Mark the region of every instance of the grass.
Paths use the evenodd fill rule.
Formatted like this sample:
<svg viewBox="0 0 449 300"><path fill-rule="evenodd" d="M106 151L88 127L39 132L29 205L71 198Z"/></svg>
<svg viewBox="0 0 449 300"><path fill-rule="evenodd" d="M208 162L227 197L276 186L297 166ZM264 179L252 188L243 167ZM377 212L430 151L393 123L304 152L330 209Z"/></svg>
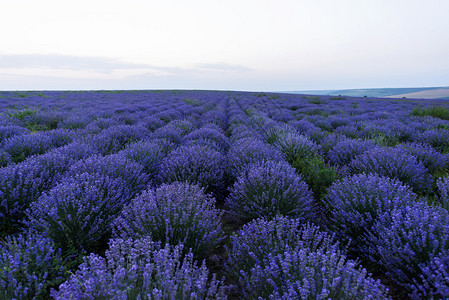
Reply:
<svg viewBox="0 0 449 300"><path fill-rule="evenodd" d="M185 98L187 99L183 99L182 101L188 104L195 106L200 106L202 104L201 101L200 101L197 99L193 99Z"/></svg>
<svg viewBox="0 0 449 300"><path fill-rule="evenodd" d="M16 108L13 108L11 109L7 112L6 113L7 116L16 118L20 120L22 120L27 116L36 114L39 111L36 109L29 109L26 105L25 107L20 109Z"/></svg>
<svg viewBox="0 0 449 300"><path fill-rule="evenodd" d="M325 104L328 103L324 100L320 99L310 99L309 98L308 103L313 104Z"/></svg>
<svg viewBox="0 0 449 300"><path fill-rule="evenodd" d="M431 106L433 107L425 108L414 108L412 112L413 117L414 116L430 116L444 120L449 120L449 109L441 106Z"/></svg>

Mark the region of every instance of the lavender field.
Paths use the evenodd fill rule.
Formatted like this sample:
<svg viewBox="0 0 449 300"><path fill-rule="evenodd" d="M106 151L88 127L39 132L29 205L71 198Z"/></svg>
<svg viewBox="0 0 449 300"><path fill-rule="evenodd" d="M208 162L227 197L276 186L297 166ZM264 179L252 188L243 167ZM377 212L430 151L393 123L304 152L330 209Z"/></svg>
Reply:
<svg viewBox="0 0 449 300"><path fill-rule="evenodd" d="M389 99L264 93L168 90L164 91L92 91L0 92L0 299L396 299L449 298L449 100Z"/></svg>

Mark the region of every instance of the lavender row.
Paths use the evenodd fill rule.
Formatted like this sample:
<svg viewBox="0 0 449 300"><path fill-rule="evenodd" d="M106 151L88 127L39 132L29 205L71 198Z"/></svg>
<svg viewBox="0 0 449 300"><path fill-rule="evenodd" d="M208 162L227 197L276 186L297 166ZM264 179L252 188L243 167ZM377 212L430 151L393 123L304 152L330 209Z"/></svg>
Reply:
<svg viewBox="0 0 449 300"><path fill-rule="evenodd" d="M8 240L2 249L5 258L15 251L26 251L10 246L19 243L43 243L58 264L75 274L68 279L67 271L33 279L16 278L17 274L33 273L34 264L27 270L11 267L0 283L6 292L17 297L52 293L52 297L188 297L222 297L226 294L249 298L284 298L331 297L388 298L388 288L372 278L384 273L399 296L418 297L447 297L447 197L449 122L442 118L414 115L414 109L448 105L443 102L430 104L420 101L303 96L257 93L170 91L164 92L48 92L45 103L36 101L44 97L34 93L4 93L0 105L15 102L15 108L4 106L0 122L1 143L0 158L2 163L0 188L2 233ZM226 279L209 281L204 257L210 266L218 259L218 272ZM149 282L159 274L148 266L154 263L170 269L162 281ZM183 282L193 279L205 282L198 291ZM230 232L222 222L239 225L247 223L239 231ZM186 287L171 296L166 288L181 285ZM139 251L149 252L141 262L131 257ZM134 265L120 265L120 256L135 261ZM140 248L140 239L148 239L151 248ZM181 278L178 268L196 276ZM240 254L242 247L249 247L248 254ZM119 251L115 243L129 245ZM258 241L250 238L252 234L262 238ZM78 288L85 281L84 293ZM317 236L316 246L310 236ZM14 263L4 258L5 265ZM30 242L22 240L30 234Z"/></svg>

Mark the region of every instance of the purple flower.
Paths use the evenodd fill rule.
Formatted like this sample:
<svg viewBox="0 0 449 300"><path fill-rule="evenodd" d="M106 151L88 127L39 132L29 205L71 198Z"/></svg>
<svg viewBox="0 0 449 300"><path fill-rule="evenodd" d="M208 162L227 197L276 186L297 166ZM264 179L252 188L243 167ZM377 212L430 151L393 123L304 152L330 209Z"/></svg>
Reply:
<svg viewBox="0 0 449 300"><path fill-rule="evenodd" d="M166 157L163 147L158 143L154 141L139 141L141 142L134 143L130 145L125 149L118 153L129 159L138 163L143 167L143 171L148 174L153 181L158 174L159 174L161 161Z"/></svg>
<svg viewBox="0 0 449 300"><path fill-rule="evenodd" d="M130 199L147 187L150 179L148 175L144 173L143 166L125 157L123 154L116 154L104 156L91 156L72 165L68 172L68 176L85 173L102 175L107 176L112 179L116 179L122 181L128 191L127 194L128 194L127 198Z"/></svg>
<svg viewBox="0 0 449 300"><path fill-rule="evenodd" d="M203 145L211 145L213 149L220 152L224 154L229 150L230 144L229 139L221 132L211 128L201 128L191 132L183 138L183 144L192 145L197 143Z"/></svg>
<svg viewBox="0 0 449 300"><path fill-rule="evenodd" d="M415 281L419 281L422 273L421 266L428 263L441 252L449 253L449 214L446 210L436 206L431 206L424 202L418 201L419 202L402 207L395 208L388 214L381 216L367 236L367 238L370 244L369 253L370 260L381 268L389 278L401 286L410 291Z"/></svg>
<svg viewBox="0 0 449 300"><path fill-rule="evenodd" d="M42 154L48 151L52 146L53 138L44 132L40 132L33 134L17 135L8 139L4 141L3 150L9 153L13 162L20 162L33 155Z"/></svg>
<svg viewBox="0 0 449 300"><path fill-rule="evenodd" d="M423 163L427 169L431 172L433 172L439 169L444 169L449 166L449 160L447 155L443 155L428 144L419 142L411 142L398 145L394 148L400 149L409 154L415 156L418 161Z"/></svg>
<svg viewBox="0 0 449 300"><path fill-rule="evenodd" d="M328 151L327 156L328 161L332 164L340 166L343 166L349 163L355 157L362 154L367 151L376 148L377 146L375 142L371 140L353 139L348 139L337 142L333 148Z"/></svg>
<svg viewBox="0 0 449 300"><path fill-rule="evenodd" d="M193 146L182 146L169 153L161 162L159 176L161 182L169 183L177 181L183 181L201 185L203 187L209 192L219 193L225 186L224 178L226 165L225 161L226 159L224 155L207 147L198 145Z"/></svg>
<svg viewBox="0 0 449 300"><path fill-rule="evenodd" d="M449 297L449 253L446 251L440 253L438 256L434 257L427 263L421 265L421 270L422 274L419 280L414 280L410 297L413 299L421 299L425 298L440 299Z"/></svg>
<svg viewBox="0 0 449 300"><path fill-rule="evenodd" d="M216 279L214 273L209 280L209 272L204 261L199 267L191 252L183 256L183 245L172 246L168 245L164 247L148 238L134 240L130 239L125 240L121 239L111 240L104 258L93 253L84 258L84 262L75 273L67 281L60 285L59 291L53 291L51 296L56 299L84 299L97 298L120 299L140 299L144 298L155 299L225 299L222 281Z"/></svg>
<svg viewBox="0 0 449 300"><path fill-rule="evenodd" d="M373 174L362 174L349 177L336 182L327 190L327 194L323 201L327 209L330 220L329 226L337 235L342 242L346 244L350 242L350 249L360 255L364 255L363 251L366 245L365 236L366 234L378 220L382 216L388 213L395 208L411 204L417 199L417 195L399 181Z"/></svg>
<svg viewBox="0 0 449 300"><path fill-rule="evenodd" d="M438 190L439 196L438 198L441 205L448 210L449 210L449 176L447 176L443 178L439 178L436 183Z"/></svg>
<svg viewBox="0 0 449 300"><path fill-rule="evenodd" d="M350 299L389 299L387 293L388 289L377 280L372 279L366 270L358 266L356 262L347 259L346 256L335 250L319 249L313 252L308 249L291 249L287 247L283 253L275 254L269 254L262 263L258 263L248 272L241 271L243 286L243 295L245 299Z"/></svg>
<svg viewBox="0 0 449 300"><path fill-rule="evenodd" d="M83 173L67 177L47 193L43 194L37 201L32 203L27 211L27 225L32 229L39 232L46 232L55 242L60 247L65 251L93 251L106 242L111 235L112 229L111 224L120 212L122 208L127 202L129 195L127 188L123 181L98 173Z"/></svg>
<svg viewBox="0 0 449 300"><path fill-rule="evenodd" d="M12 137L17 136L28 134L29 134L29 130L25 128L18 126L11 125L9 126L0 126L0 143Z"/></svg>
<svg viewBox="0 0 449 300"><path fill-rule="evenodd" d="M33 299L41 297L48 297L48 288L64 281L65 270L60 249L56 250L52 241L48 238L42 235L31 234L23 235L21 234L17 236L11 236L0 242L0 285L1 289L0 294L0 298L5 299Z"/></svg>
<svg viewBox="0 0 449 300"><path fill-rule="evenodd" d="M214 208L215 200L205 194L199 186L176 182L169 185L163 185L155 190L149 190L132 200L130 204L125 207L114 223L114 235L124 238L138 238L146 236L151 236L153 240L174 244L183 243L187 249L191 248L195 256L204 257L210 253L220 244L224 237L220 220L223 212Z"/></svg>
<svg viewBox="0 0 449 300"><path fill-rule="evenodd" d="M391 178L399 180L413 188L415 192L419 192L424 193L430 190L433 181L432 177L422 162L417 161L415 157L406 152L401 149L393 148L375 148L360 155L355 158L349 163L348 168L349 172L353 174L362 173L376 173L382 176L387 176Z"/></svg>
<svg viewBox="0 0 449 300"><path fill-rule="evenodd" d="M315 215L315 208L311 191L300 175L296 173L295 169L285 162L263 161L258 163L250 165L247 171L241 174L230 190L230 194L226 200L226 206L230 208L232 214L241 218L247 221L261 217L273 218L279 214L309 220L313 219Z"/></svg>
<svg viewBox="0 0 449 300"><path fill-rule="evenodd" d="M248 272L257 264L262 264L265 258L270 254L275 255L284 253L287 248L292 249L307 249L311 251L315 251L320 248L333 249L338 250L338 244L333 235L323 231L317 226L306 224L300 219L295 219L279 216L269 221L263 218L256 219L246 224L239 230L231 236L231 245L227 251L226 272L232 279L238 282L241 278L241 271Z"/></svg>
<svg viewBox="0 0 449 300"><path fill-rule="evenodd" d="M276 148L257 139L253 138L243 138L233 143L227 155L229 166L228 173L232 178L236 178L245 171L250 164L265 160L283 161L282 155Z"/></svg>

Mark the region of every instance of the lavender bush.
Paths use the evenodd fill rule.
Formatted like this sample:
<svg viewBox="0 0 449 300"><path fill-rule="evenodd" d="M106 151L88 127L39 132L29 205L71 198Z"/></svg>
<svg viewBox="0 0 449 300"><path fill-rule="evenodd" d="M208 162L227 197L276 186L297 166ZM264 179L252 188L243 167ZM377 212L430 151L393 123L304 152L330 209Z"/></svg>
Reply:
<svg viewBox="0 0 449 300"><path fill-rule="evenodd" d="M333 148L329 150L327 154L327 158L329 162L336 165L343 166L349 163L352 159L361 154L372 149L377 147L375 142L371 140L353 139L348 139L337 142Z"/></svg>
<svg viewBox="0 0 449 300"><path fill-rule="evenodd" d="M179 181L186 181L194 184L198 184L205 188L208 192L220 192L225 186L225 156L218 152L206 147L198 145L192 146L182 146L169 153L161 162L159 175L160 181L168 183Z"/></svg>
<svg viewBox="0 0 449 300"><path fill-rule="evenodd" d="M356 262L349 260L338 251L328 251L320 249L313 251L306 249L292 250L287 248L284 253L269 255L262 264L257 264L248 272L242 272L242 276L245 283L243 287L243 294L246 299L360 299L389 299L387 293L388 289L377 280L372 279L366 270L357 266Z"/></svg>
<svg viewBox="0 0 449 300"><path fill-rule="evenodd" d="M227 156L229 164L228 171L229 174L232 178L236 178L247 169L248 165L261 161L266 160L282 161L283 159L282 155L276 148L257 139L251 138L242 138L232 144Z"/></svg>
<svg viewBox="0 0 449 300"><path fill-rule="evenodd" d="M199 266L193 259L192 252L183 255L183 245L172 246L166 245L162 248L160 244L155 242L148 238L134 240L130 239L119 239L111 240L104 258L95 254L91 254L84 258L84 263L80 265L79 270L60 286L58 291L53 291L51 296L55 299L96 299L100 298L107 299L225 299L222 281L216 279L215 274L209 280L209 272L204 262Z"/></svg>
<svg viewBox="0 0 449 300"><path fill-rule="evenodd" d="M36 299L48 297L50 287L55 286L64 281L65 272L66 272L60 249L56 249L52 241L48 238L42 235L29 234L25 235L21 234L17 236L11 236L0 242L0 298L5 299Z"/></svg>
<svg viewBox="0 0 449 300"><path fill-rule="evenodd" d="M349 177L336 182L329 188L326 197L322 200L328 211L329 221L329 228L336 233L340 241L346 243L350 243L351 250L354 251L359 255L363 255L364 247L366 246L365 235L377 221L382 216L389 213L392 209L412 204L417 200L417 195L399 181L373 174L362 174Z"/></svg>
<svg viewBox="0 0 449 300"><path fill-rule="evenodd" d="M231 236L230 242L231 244L227 251L226 272L231 279L237 282L242 279L241 272L248 272L254 267L256 263L262 263L269 254L275 255L283 253L287 248L294 249L307 249L311 251L315 251L320 248L333 249L338 249L338 244L333 235L321 230L319 226L315 226L310 224L304 224L302 220L279 216L269 221L263 218L256 219L246 224L239 230Z"/></svg>
<svg viewBox="0 0 449 300"><path fill-rule="evenodd" d="M29 130L19 126L11 125L9 126L0 126L0 143L4 142L6 140L15 136L26 135L24 134L29 134Z"/></svg>
<svg viewBox="0 0 449 300"><path fill-rule="evenodd" d="M350 173L354 174L361 173L376 173L383 176L387 176L394 179L397 179L412 187L415 192L426 193L431 189L433 180L432 177L422 162L417 161L415 157L400 149L390 148L391 149L381 148L376 148L360 155L353 159L349 164L348 168Z"/></svg>
<svg viewBox="0 0 449 300"><path fill-rule="evenodd" d="M140 126L134 125L115 125L107 128L97 135L94 136L86 141L96 146L97 150L103 155L113 154L125 148L125 146L129 144L149 137L151 133L145 128Z"/></svg>
<svg viewBox="0 0 449 300"><path fill-rule="evenodd" d="M0 235L17 232L21 226L20 222L25 215L24 213L30 204L39 198L42 193L49 190L58 182L73 163L80 159L95 153L91 146L82 143L72 143L72 144L59 148L40 156L32 157L27 160L16 165L11 165L0 170Z"/></svg>
<svg viewBox="0 0 449 300"><path fill-rule="evenodd" d="M195 256L204 257L214 251L224 238L221 222L223 212L214 208L215 200L204 193L203 189L198 186L185 183L176 182L169 185L165 184L154 190L149 190L132 200L130 204L126 206L114 222L114 236L125 238L138 238L146 236L151 236L153 240L175 245L179 243L184 244L187 251L190 247Z"/></svg>
<svg viewBox="0 0 449 300"><path fill-rule="evenodd" d="M444 208L449 209L449 175L448 177L440 178L437 181L437 186L439 194L439 202Z"/></svg>
<svg viewBox="0 0 449 300"><path fill-rule="evenodd" d="M195 145L193 144L207 145L211 146L214 150L218 151L224 154L229 150L230 144L229 140L224 134L217 130L210 128L201 128L196 130L195 130L190 133L184 137L182 143L186 145Z"/></svg>
<svg viewBox="0 0 449 300"><path fill-rule="evenodd" d="M3 149L5 151L9 154L13 162L20 162L33 155L42 154L49 150L52 146L53 139L49 135L45 133L39 132L40 133L32 134L20 135L12 137L8 139L4 142Z"/></svg>
<svg viewBox="0 0 449 300"><path fill-rule="evenodd" d="M3 150L0 149L0 168L4 167L11 163L12 161L11 155L7 152Z"/></svg>
<svg viewBox="0 0 449 300"><path fill-rule="evenodd" d="M437 150L443 153L449 153L449 130L445 129L431 129L423 132L416 137L419 141L427 143Z"/></svg>
<svg viewBox="0 0 449 300"><path fill-rule="evenodd" d="M148 174L151 180L155 180L159 174L161 161L166 157L163 147L159 143L152 141L143 141L129 145L126 149L125 149L118 153L131 160L136 162L142 166L145 173Z"/></svg>
<svg viewBox="0 0 449 300"><path fill-rule="evenodd" d="M273 218L279 214L303 219L304 220L312 220L315 215L315 209L312 195L307 184L303 181L302 177L296 174L295 169L285 162L266 161L251 165L246 172L239 177L230 190L230 194L226 200L226 205L231 210L232 214L246 221L261 217Z"/></svg>
<svg viewBox="0 0 449 300"><path fill-rule="evenodd" d="M66 178L59 184L48 192L42 195L37 201L32 203L27 211L28 219L26 223L33 231L46 232L53 241L67 253L89 251L94 251L106 243L111 236L112 228L111 224L115 219L129 198L127 188L123 181L96 173L82 173Z"/></svg>
<svg viewBox="0 0 449 300"><path fill-rule="evenodd" d="M449 160L447 155L443 155L428 144L419 142L411 142L405 143L397 146L394 148L400 149L416 157L418 161L423 163L426 168L431 172L435 172L435 171L447 168L449 165Z"/></svg>
<svg viewBox="0 0 449 300"><path fill-rule="evenodd" d="M306 136L293 133L289 133L282 135L275 141L274 145L283 155L286 161L291 163L298 159L302 159L306 158L311 157L318 154L320 147L313 141Z"/></svg>
<svg viewBox="0 0 449 300"><path fill-rule="evenodd" d="M412 291L410 295L412 299L422 299L426 298L437 299L449 298L449 253L445 252L441 252L438 256L434 257L427 263L421 265L421 274L419 280L414 280L414 284L412 286Z"/></svg>
<svg viewBox="0 0 449 300"><path fill-rule="evenodd" d="M419 201L414 204L393 209L389 214L381 216L367 236L370 246L369 252L370 259L380 267L390 279L411 292L414 281L419 281L422 272L421 266L428 263L441 252L449 252L449 213L442 208L430 206L424 202Z"/></svg>
<svg viewBox="0 0 449 300"><path fill-rule="evenodd" d="M125 157L123 154L116 154L104 156L91 156L72 165L67 172L68 176L86 173L93 174L97 174L121 181L126 189L126 198L130 199L132 198L146 188L151 178L144 172L143 166Z"/></svg>

